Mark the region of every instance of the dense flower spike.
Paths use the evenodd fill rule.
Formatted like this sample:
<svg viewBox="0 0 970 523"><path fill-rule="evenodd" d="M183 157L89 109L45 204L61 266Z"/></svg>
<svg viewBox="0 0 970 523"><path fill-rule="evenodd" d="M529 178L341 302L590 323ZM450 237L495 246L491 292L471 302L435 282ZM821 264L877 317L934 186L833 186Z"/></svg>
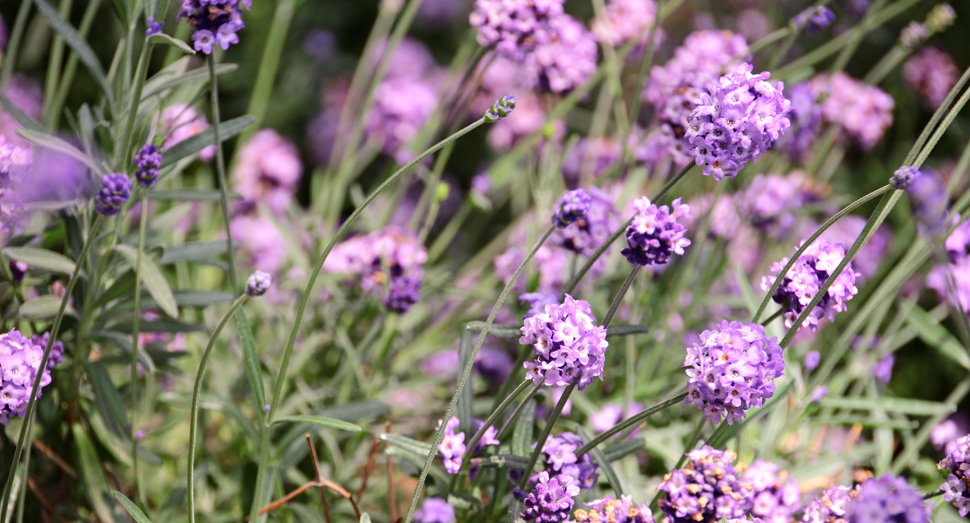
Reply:
<svg viewBox="0 0 970 523"><path fill-rule="evenodd" d="M245 289L246 294L251 297L256 297L264 295L268 291L272 284L272 276L265 272L257 270L248 277Z"/></svg>
<svg viewBox="0 0 970 523"><path fill-rule="evenodd" d="M758 459L751 464L743 476L743 481L751 485L753 502L751 510L751 514L766 523L791 523L794 519L794 515L800 508L800 492L797 482L784 470L772 463Z"/></svg>
<svg viewBox="0 0 970 523"><path fill-rule="evenodd" d="M149 144L142 147L135 156L135 162L137 169L134 176L143 187L150 187L154 185L159 175L159 168L161 167L162 155L157 146L153 144Z"/></svg>
<svg viewBox="0 0 970 523"><path fill-rule="evenodd" d="M919 490L908 484L905 478L892 476L888 474L878 479L872 477L859 487L859 495L850 501L846 513L846 523L855 523L891 522L896 523L929 523L931 520L928 508Z"/></svg>
<svg viewBox="0 0 970 523"><path fill-rule="evenodd" d="M811 32L818 32L828 27L835 19L835 14L828 8L824 6L811 6L802 11L791 20L796 28L804 28Z"/></svg>
<svg viewBox="0 0 970 523"><path fill-rule="evenodd" d="M438 448L444 459L444 464L446 469L449 473L456 474L460 471L463 456L466 450L464 442L465 438L464 432L455 432L460 424L460 420L456 417L451 417L445 427L444 436ZM439 430L441 426L441 420L439 419L435 430Z"/></svg>
<svg viewBox="0 0 970 523"><path fill-rule="evenodd" d="M819 238L803 252L801 256L784 277L783 281L774 294L773 300L781 305L784 310L785 325L790 328L806 306L814 297L829 276L845 257L845 252L841 243L833 244L823 239ZM850 262L839 275L802 325L814 331L822 319L833 321L836 314L847 309L846 303L858 292L855 283L857 275ZM789 261L787 257L771 266L772 275L762 277L762 290L770 290L780 272Z"/></svg>
<svg viewBox="0 0 970 523"><path fill-rule="evenodd" d="M649 37L649 32L653 26L657 12L657 3L653 0L610 0L605 6L602 18L597 17L591 22L592 31L599 41L618 47L634 39L638 39L644 44ZM663 36L663 32L658 26L655 43L659 43Z"/></svg>
<svg viewBox="0 0 970 523"><path fill-rule="evenodd" d="M746 410L752 407L761 407L764 401L772 396L775 389L774 380L784 375L784 364L781 348L775 338L766 338L763 326L753 323L730 322L723 320L715 330L706 330L700 334L700 342L688 347L684 366L689 377L688 394L684 403L691 403L704 411L704 416L716 424L725 416L729 424L744 419Z"/></svg>
<svg viewBox="0 0 970 523"><path fill-rule="evenodd" d="M905 190L909 189L914 179L920 176L921 172L915 167L904 165L897 169L894 173L890 180L890 183L893 188L899 190Z"/></svg>
<svg viewBox="0 0 970 523"><path fill-rule="evenodd" d="M388 289L387 295L384 300L385 306L390 310L397 313L403 313L420 300L420 293L421 281L415 278L403 277L399 277L391 280Z"/></svg>
<svg viewBox="0 0 970 523"><path fill-rule="evenodd" d="M129 199L131 192L132 184L130 179L122 173L104 174L101 179L102 186L95 198L95 208L97 213L104 216L111 216L116 214L121 210L121 206Z"/></svg>
<svg viewBox="0 0 970 523"><path fill-rule="evenodd" d="M893 121L892 111L895 105L893 98L877 87L868 85L852 78L841 71L829 77L821 76L815 78L811 81L813 90L820 95L828 95L822 103L822 113L825 120L842 126L844 132L865 150L871 150L884 134Z"/></svg>
<svg viewBox="0 0 970 523"><path fill-rule="evenodd" d="M230 45L238 43L239 39L236 32L246 26L242 20L241 9L250 10L252 0L183 0L178 19L186 18L188 24L193 27L195 31L192 37L195 50L207 54L212 54L213 45L217 44L224 50L228 49Z"/></svg>
<svg viewBox="0 0 970 523"><path fill-rule="evenodd" d="M408 146L438 107L439 94L436 85L424 78L401 75L387 78L375 89L373 105L365 121L365 126L368 136L382 140L384 153L393 157L400 163L410 161L415 155L408 150Z"/></svg>
<svg viewBox="0 0 970 523"><path fill-rule="evenodd" d="M564 432L556 436L550 436L546 441L541 452L545 455L546 467L545 472L552 478L567 476L571 478L572 484L577 485L583 491L588 491L595 485L598 478L598 465L592 462L589 452L577 458L575 451L582 447L583 443L580 437L574 433ZM531 480L535 482L539 481L539 476L532 476Z"/></svg>
<svg viewBox="0 0 970 523"><path fill-rule="evenodd" d="M805 508L801 523L823 523L842 522L846 521L847 508L852 500L858 498L858 488L853 488L842 485L837 485L824 492Z"/></svg>
<svg viewBox="0 0 970 523"><path fill-rule="evenodd" d="M585 215L572 223L557 229L550 238L549 243L589 257L619 226L618 212L615 207L611 196L597 187L589 187L586 192L590 198L589 207Z"/></svg>
<svg viewBox="0 0 970 523"><path fill-rule="evenodd" d="M685 248L692 242L684 237L687 229L679 220L691 218L689 205L683 204L679 198L672 202L671 207L653 205L645 195L634 202L637 213L626 232L628 247L620 251L633 266L643 266L667 263L673 254L683 255Z"/></svg>
<svg viewBox="0 0 970 523"><path fill-rule="evenodd" d="M527 370L526 379L532 380L536 385L542 384L552 387L563 387L575 382L581 391L596 378L602 379L605 351L609 344L606 340L606 328L596 325L588 302L574 299L566 293L563 303L546 305L542 311L525 319L519 343L525 345L534 345L536 360L523 364Z"/></svg>
<svg viewBox="0 0 970 523"><path fill-rule="evenodd" d="M591 199L590 195L584 189L580 188L575 190L566 192L561 198L553 218L553 221L557 227L563 228L585 217L589 210Z"/></svg>
<svg viewBox="0 0 970 523"><path fill-rule="evenodd" d="M445 499L438 497L427 497L423 502L420 509L415 512L414 518L416 523L455 523L455 509Z"/></svg>
<svg viewBox="0 0 970 523"><path fill-rule="evenodd" d="M495 47L498 52L509 59L521 62L534 50L536 45L550 41L549 21L563 14L563 0L476 0L474 10L469 16L470 25L477 29L477 42L484 47Z"/></svg>
<svg viewBox="0 0 970 523"><path fill-rule="evenodd" d="M598 47L595 39L582 23L567 15L561 15L549 21L549 40L539 43L526 59L525 64L533 82L533 86L540 91L561 94L569 92L586 82L596 72L597 52Z"/></svg>
<svg viewBox="0 0 970 523"><path fill-rule="evenodd" d="M970 510L970 470L970 434L957 439L946 446L946 456L939 462L938 467L942 473L946 475L946 482L939 487L944 493L944 500L953 504L958 511L961 517L966 517Z"/></svg>
<svg viewBox="0 0 970 523"><path fill-rule="evenodd" d="M634 505L631 495L623 495L619 500L610 496L586 503L588 509L577 509L573 515L575 522L580 523L654 523L653 516L648 506L644 504Z"/></svg>
<svg viewBox="0 0 970 523"><path fill-rule="evenodd" d="M237 206L236 212L247 212L253 210L258 203L264 203L276 216L282 216L291 206L301 178L303 169L299 154L294 144L271 129L264 129L255 133L238 151L231 175L233 190L242 195L243 199Z"/></svg>
<svg viewBox="0 0 970 523"><path fill-rule="evenodd" d="M786 94L791 103L791 111L788 115L791 126L779 143L789 157L804 164L810 159L811 149L815 142L822 122L822 105L818 102L819 96L808 82L802 82L792 87Z"/></svg>
<svg viewBox="0 0 970 523"><path fill-rule="evenodd" d="M791 124L786 116L792 103L782 95L784 85L780 82L773 86L767 81L770 76L768 72L752 74L752 66L746 63L739 66L736 71L722 77L709 93L703 93L691 115L686 137L693 147L691 151L697 165L704 165L704 175L711 175L718 181L725 177L733 179L749 161L756 162L786 130Z"/></svg>
<svg viewBox="0 0 970 523"><path fill-rule="evenodd" d="M920 96L925 106L931 109L938 107L958 80L959 72L950 55L933 47L925 47L917 53L903 65L902 76L905 83Z"/></svg>
<svg viewBox="0 0 970 523"><path fill-rule="evenodd" d="M486 112L484 116L485 123L494 123L508 116L515 107L516 103L515 96L509 95L497 100Z"/></svg>
<svg viewBox="0 0 970 523"><path fill-rule="evenodd" d="M12 417L25 415L27 405L34 382L38 375L40 363L46 346L47 336L28 339L15 329L0 335L0 425L8 425ZM39 394L51 381L50 370L62 360L63 346L58 342L54 345L46 366L41 373Z"/></svg>
<svg viewBox="0 0 970 523"><path fill-rule="evenodd" d="M551 478L547 472L541 472L538 476L538 481L532 492L523 499L525 507L519 516L527 522L546 523L559 523L567 520L574 503L573 498L579 494L579 487L574 484L571 476L561 475Z"/></svg>
<svg viewBox="0 0 970 523"><path fill-rule="evenodd" d="M659 502L660 509L664 512L662 523L714 523L726 518L730 519L741 518L752 508L751 485L740 478L746 469L742 461L734 464L736 457L735 452L715 450L704 444L702 448L691 451L687 454L690 460L683 469L675 470L666 475L659 489L664 493Z"/></svg>

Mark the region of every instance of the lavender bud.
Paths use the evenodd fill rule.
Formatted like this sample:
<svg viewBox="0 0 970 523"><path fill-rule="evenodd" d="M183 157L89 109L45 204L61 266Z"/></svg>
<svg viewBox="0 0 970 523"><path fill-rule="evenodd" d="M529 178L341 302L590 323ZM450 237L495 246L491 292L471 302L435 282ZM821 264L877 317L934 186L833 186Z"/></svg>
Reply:
<svg viewBox="0 0 970 523"><path fill-rule="evenodd" d="M484 118L486 123L494 123L508 116L515 107L516 103L516 99L513 95L509 95L497 100L485 113Z"/></svg>
<svg viewBox="0 0 970 523"><path fill-rule="evenodd" d="M272 277L270 274L257 270L247 280L245 291L250 297L257 297L265 294L272 284Z"/></svg>
<svg viewBox="0 0 970 523"><path fill-rule="evenodd" d="M925 26L917 22L913 21L908 24L901 32L900 37L900 44L905 47L912 49L918 47L923 40L927 37L927 31Z"/></svg>
<svg viewBox="0 0 970 523"><path fill-rule="evenodd" d="M812 6L802 11L791 20L796 28L803 28L811 32L818 32L828 27L835 19L835 14L828 8L824 6Z"/></svg>
<svg viewBox="0 0 970 523"><path fill-rule="evenodd" d="M922 174L917 168L905 165L897 169L891 178L890 183L895 190L908 190L913 180Z"/></svg>
<svg viewBox="0 0 970 523"><path fill-rule="evenodd" d="M157 146L152 143L141 148L135 157L135 161L137 168L135 176L139 183L145 187L151 187L156 181L159 175L159 169L161 165L162 155Z"/></svg>
<svg viewBox="0 0 970 523"><path fill-rule="evenodd" d="M565 227L585 217L589 210L591 201L590 195L584 189L580 188L575 190L566 192L561 198L557 209L554 215L553 220L557 227Z"/></svg>
<svg viewBox="0 0 970 523"><path fill-rule="evenodd" d="M10 269L12 278L15 283L19 283L22 282L26 274L28 267L26 263L18 261L11 260L9 264L9 269Z"/></svg>
<svg viewBox="0 0 970 523"><path fill-rule="evenodd" d="M97 213L103 216L112 216L116 214L120 211L122 205L129 199L131 192L132 184L130 179L122 173L114 173L101 176L102 187L95 197L95 208Z"/></svg>

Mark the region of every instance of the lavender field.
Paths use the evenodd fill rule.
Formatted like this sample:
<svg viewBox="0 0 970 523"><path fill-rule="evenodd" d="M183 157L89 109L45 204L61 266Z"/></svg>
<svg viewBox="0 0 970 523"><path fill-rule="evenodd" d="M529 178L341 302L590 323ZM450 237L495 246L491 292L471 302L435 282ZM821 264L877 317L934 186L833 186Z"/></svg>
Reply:
<svg viewBox="0 0 970 523"><path fill-rule="evenodd" d="M279 522L338 523L956 523L970 518L970 116L970 3L957 0L407 0L6 0L0 11L0 523L40 522L161 523Z"/></svg>

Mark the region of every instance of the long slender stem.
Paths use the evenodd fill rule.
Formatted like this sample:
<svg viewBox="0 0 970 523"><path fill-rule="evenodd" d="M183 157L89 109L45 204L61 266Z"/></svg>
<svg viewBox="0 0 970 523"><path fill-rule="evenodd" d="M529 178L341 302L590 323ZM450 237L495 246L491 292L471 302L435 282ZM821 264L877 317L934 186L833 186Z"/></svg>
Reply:
<svg viewBox="0 0 970 523"><path fill-rule="evenodd" d="M56 92L62 66L64 49L65 45L64 38L60 33L55 33L51 48L44 90L42 114L47 115L49 120L50 107ZM61 0L58 13L63 18L68 19L73 2L72 0ZM48 126L48 129L53 130L52 126Z"/></svg>
<svg viewBox="0 0 970 523"><path fill-rule="evenodd" d="M191 407L189 453L189 461L187 473L188 505L189 519L190 523L195 523L195 503L194 482L195 452L197 443L198 421L198 416L202 384L209 356L221 331L239 308L248 300L249 296L244 293L237 298L220 320L210 336L202 356L194 385Z"/></svg>
<svg viewBox="0 0 970 523"><path fill-rule="evenodd" d="M256 120L253 125L241 134L239 142L244 144L261 125L273 90L273 85L279 66L284 45L295 10L296 0L283 0L277 3L261 59L249 104L247 114L254 116Z"/></svg>
<svg viewBox="0 0 970 523"><path fill-rule="evenodd" d="M68 282L50 333L49 339L37 368L42 369L46 367L53 345L59 335L65 311L79 277L82 265L91 247L95 242L104 218L99 215L95 220L79 255L73 272ZM12 461L0 502L0 521L6 521L7 513L11 490L15 481L17 467L24 452L28 435L28 430L34 411L43 373L39 373L33 383L26 410Z"/></svg>
<svg viewBox="0 0 970 523"><path fill-rule="evenodd" d="M466 460L472 453L475 447L484 435L485 431L494 424L501 415L511 404L518 396L532 385L531 381L524 380L521 384L514 389L493 411L486 419L479 430L466 443L466 451L463 460Z"/></svg>
<svg viewBox="0 0 970 523"><path fill-rule="evenodd" d="M970 78L970 67L963 74L934 113L930 120L924 128L904 160L904 165L912 165L912 163L920 152L939 122L949 109L951 105Z"/></svg>
<svg viewBox="0 0 970 523"><path fill-rule="evenodd" d="M511 289L517 281L524 269L530 262L540 248L556 229L553 225L545 232L532 249L522 261L506 285L492 309L478 337L459 380L451 401L444 415L439 429L436 434L432 448L437 448L441 443L447 423L454 414L461 392L472 371L475 359L500 308L504 303ZM412 496L404 523L410 523L413 518L424 484L433 462L436 453L429 453Z"/></svg>
<svg viewBox="0 0 970 523"><path fill-rule="evenodd" d="M33 1L23 1L20 5L8 42L7 48L3 56L2 65L0 71L0 92L4 92L7 84L13 72L28 17Z"/></svg>
<svg viewBox="0 0 970 523"><path fill-rule="evenodd" d="M122 137L124 146L121 150L122 153L118 160L119 170L123 170L123 168L129 161L131 152L134 142L134 125L136 121L145 79L145 74L150 58L153 45L148 43L146 39L137 63L131 97L128 106L128 112Z"/></svg>
<svg viewBox="0 0 970 523"><path fill-rule="evenodd" d="M604 328L608 327L611 322L623 299L639 272L640 268L639 266L635 266L630 273L624 282L621 288L615 297L604 319L602 324Z"/></svg>
<svg viewBox="0 0 970 523"><path fill-rule="evenodd" d="M579 457L585 454L614 435L639 424L652 415L669 407L682 403L687 396L687 393L682 393L676 396L638 413L623 421L594 438L577 450L575 454Z"/></svg>
<svg viewBox="0 0 970 523"><path fill-rule="evenodd" d="M516 421L532 398L540 391L543 385L541 383L534 386L513 411L498 432L496 438L500 440L511 430Z"/></svg>
<svg viewBox="0 0 970 523"><path fill-rule="evenodd" d="M49 109L44 112L47 119L47 128L57 130L64 105L73 83L79 61L78 55L72 51L69 55L62 75L58 85L57 93L53 100ZM101 0L89 0L77 31L85 38L89 33L100 7ZM32 2L24 2L29 5Z"/></svg>
<svg viewBox="0 0 970 523"><path fill-rule="evenodd" d="M143 189L142 194L139 227L138 248L136 257L134 303L132 326L131 366L130 381L131 410L130 421L130 434L132 445L132 459L134 479L137 498L141 502L143 494L139 479L137 426L136 416L138 408L137 400L138 378L137 372L140 328L141 272L145 247L145 240L148 216L148 189Z"/></svg>
<svg viewBox="0 0 970 523"><path fill-rule="evenodd" d="M675 465L671 470L676 470L682 468L687 459L687 454L695 448L700 438L701 431L705 425L707 420L702 416L699 420L694 430L691 434L685 446L685 449ZM655 495L650 504L650 508L655 508L657 505L662 491L658 491Z"/></svg>
<svg viewBox="0 0 970 523"><path fill-rule="evenodd" d="M526 486L531 476L539 456L542 452L545 444L555 424L558 420L565 405L578 382L578 378L564 389L562 395L554 408L541 433L532 452L529 462L524 471L519 484L520 489Z"/></svg>
<svg viewBox="0 0 970 523"><path fill-rule="evenodd" d="M217 156L216 164L220 190L220 204L223 216L226 239L226 245L229 270L230 283L233 295L237 296L239 292L235 267L228 203L228 190L226 178L224 153L220 135L220 110L218 94L217 76L215 72L215 58L210 54L207 59L210 76L210 88L213 119L212 127Z"/></svg>

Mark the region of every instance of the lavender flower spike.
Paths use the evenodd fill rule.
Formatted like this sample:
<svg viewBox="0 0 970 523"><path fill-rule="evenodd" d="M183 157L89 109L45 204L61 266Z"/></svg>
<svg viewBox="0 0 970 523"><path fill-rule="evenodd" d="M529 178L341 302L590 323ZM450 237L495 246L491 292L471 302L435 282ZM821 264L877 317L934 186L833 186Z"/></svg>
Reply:
<svg viewBox="0 0 970 523"><path fill-rule="evenodd" d="M889 182L895 190L908 190L913 180L922 174L917 168L904 165L895 171Z"/></svg>
<svg viewBox="0 0 970 523"><path fill-rule="evenodd" d="M909 484L905 478L891 476L887 474L879 479L871 478L861 485L858 497L849 504L845 520L849 523L887 522L902 523L929 523L931 520L928 508L919 490Z"/></svg>
<svg viewBox="0 0 970 523"><path fill-rule="evenodd" d="M135 177L142 186L149 187L153 186L159 175L159 169L161 165L162 155L158 147L153 144L149 144L141 148L135 157L136 168Z"/></svg>
<svg viewBox="0 0 970 523"><path fill-rule="evenodd" d="M538 384L554 387L564 387L576 382L581 391L597 377L602 379L605 359L605 350L608 346L605 327L593 324L597 320L592 316L589 303L566 294L563 303L546 305L543 310L525 319L519 343L525 345L534 345L536 360L523 364L527 371L526 378Z"/></svg>
<svg viewBox="0 0 970 523"><path fill-rule="evenodd" d="M95 196L95 208L97 213L103 216L112 216L116 214L120 211L121 207L130 197L132 185L131 181L128 177L121 173L103 175L101 181L103 186Z"/></svg>
<svg viewBox="0 0 970 523"><path fill-rule="evenodd" d="M151 36L162 33L162 27L164 26L164 22L156 21L156 16L152 16L146 19L146 25L148 28L146 31L146 36L150 37Z"/></svg>
<svg viewBox="0 0 970 523"><path fill-rule="evenodd" d="M252 297L256 297L264 295L268 290L272 284L272 277L270 274L257 270L247 279L245 290L246 294Z"/></svg>
<svg viewBox="0 0 970 523"><path fill-rule="evenodd" d="M508 116L515 107L516 103L516 98L512 95L508 95L496 101L486 112L484 116L485 123L494 123Z"/></svg>
<svg viewBox="0 0 970 523"><path fill-rule="evenodd" d="M834 521L846 522L846 511L851 501L859 497L858 487L854 489L843 485L836 485L825 492L806 507L802 519L802 523L828 523Z"/></svg>
<svg viewBox="0 0 970 523"><path fill-rule="evenodd" d="M800 28L804 28L810 32L818 32L828 27L835 19L835 14L828 8L824 6L811 6L802 11L791 20L794 26Z"/></svg>
<svg viewBox="0 0 970 523"><path fill-rule="evenodd" d="M217 44L225 51L230 45L240 42L236 32L245 27L241 15L242 9L250 10L252 0L183 0L179 13L178 19L186 18L188 24L196 30L192 37L195 50L207 54L212 54L213 45Z"/></svg>
<svg viewBox="0 0 970 523"><path fill-rule="evenodd" d="M55 343L45 369L39 369L39 364L46 346L47 334L29 339L15 329L0 335L0 425L8 425L11 417L24 416L34 380L41 374L39 394L51 381L50 370L62 360L63 346L59 341Z"/></svg>
<svg viewBox="0 0 970 523"><path fill-rule="evenodd" d="M941 473L947 475L947 481L939 487L944 493L944 500L952 503L962 517L966 517L970 512L970 493L968 487L970 483L970 435L966 435L947 445L947 456L939 462L938 467Z"/></svg>
<svg viewBox="0 0 970 523"><path fill-rule="evenodd" d="M667 263L673 254L683 255L685 248L692 243L689 239L684 238L687 228L679 220L683 218L690 218L690 206L682 203L679 198L672 202L671 207L652 205L648 197L642 197L634 202L637 213L626 232L628 248L624 248L621 252L633 266L642 266Z"/></svg>
<svg viewBox="0 0 970 523"><path fill-rule="evenodd" d="M455 510L445 499L438 497L430 497L425 499L420 509L414 515L416 523L455 523Z"/></svg>
<svg viewBox="0 0 970 523"><path fill-rule="evenodd" d="M523 498L525 509L521 512L520 517L527 522L546 523L558 523L568 520L569 512L574 504L573 498L579 494L579 487L573 484L572 476L560 475L550 479L548 472L541 472L538 476L538 483L532 492ZM516 492L521 496L521 491Z"/></svg>
<svg viewBox="0 0 970 523"><path fill-rule="evenodd" d="M659 507L664 513L661 523L714 523L726 519L742 518L752 507L751 484L741 479L746 469L742 461L734 464L736 456L735 452L715 450L704 444L702 448L692 451L686 455L691 459L683 469L675 470L665 476L664 481L658 488L665 493L659 502Z"/></svg>
<svg viewBox="0 0 970 523"><path fill-rule="evenodd" d="M619 500L607 495L604 499L593 501L586 503L590 510L579 509L574 512L574 519L578 523L654 523L653 516L648 506L644 504L635 505L630 495L622 495Z"/></svg>
<svg viewBox="0 0 970 523"><path fill-rule="evenodd" d="M553 220L557 227L566 227L580 219L584 218L590 209L591 197L584 189L579 188L572 191L566 192L561 198L557 209L554 215Z"/></svg>

